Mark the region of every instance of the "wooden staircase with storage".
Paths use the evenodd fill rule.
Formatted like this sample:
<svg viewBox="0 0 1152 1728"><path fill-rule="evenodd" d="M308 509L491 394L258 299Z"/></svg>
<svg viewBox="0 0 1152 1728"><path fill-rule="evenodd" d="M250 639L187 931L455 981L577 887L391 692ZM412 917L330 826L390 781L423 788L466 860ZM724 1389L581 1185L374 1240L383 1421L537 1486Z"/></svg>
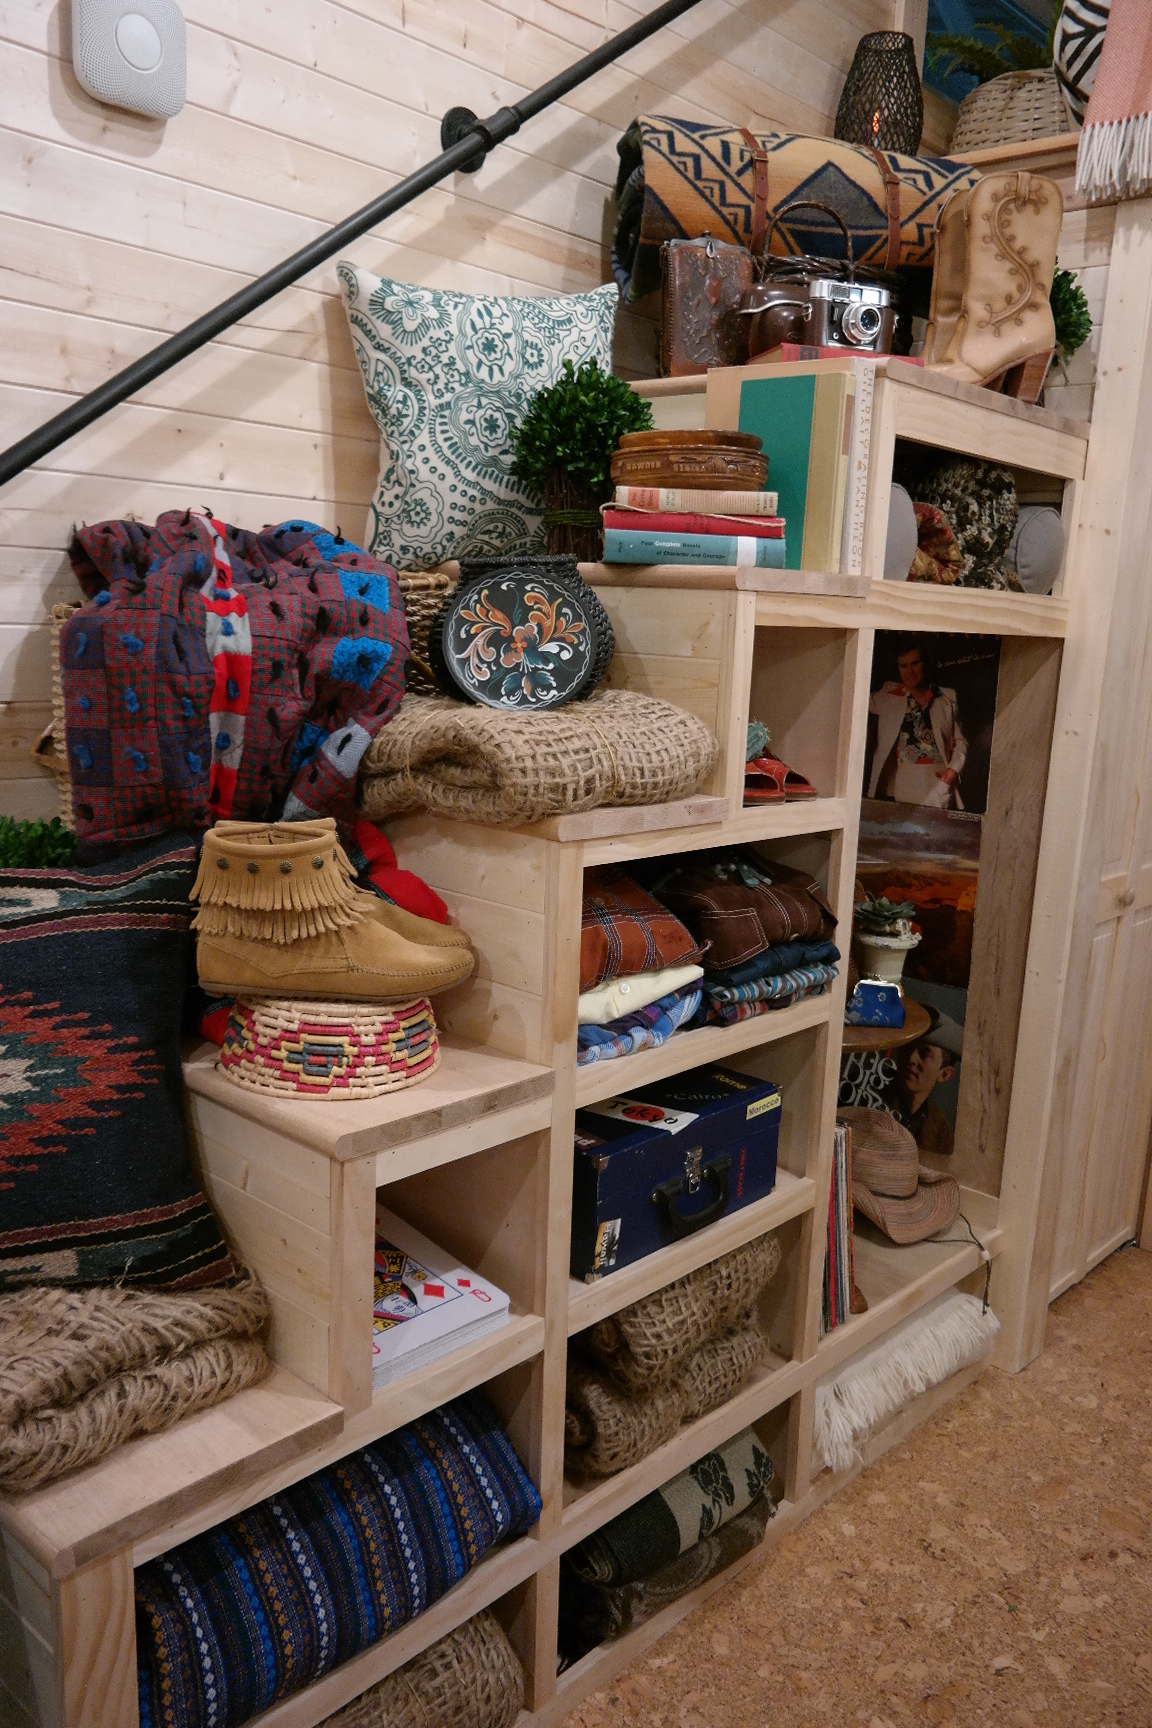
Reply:
<svg viewBox="0 0 1152 1728"><path fill-rule="evenodd" d="M388 823L400 858L439 891L477 949L475 976L437 1002L445 1059L430 1081L381 1101L301 1105L240 1090L215 1073L211 1048L191 1049L184 1070L201 1173L228 1231L270 1291L274 1371L265 1383L52 1487L1 1502L0 1646L22 1652L19 1728L129 1728L137 1721L132 1567L468 1388L481 1385L498 1410L544 1501L534 1532L495 1554L419 1619L258 1719L263 1728L313 1725L485 1605L494 1605L527 1669L525 1725L555 1722L975 1376L969 1369L927 1394L870 1438L852 1472L813 1474L812 1431L817 1379L949 1287L981 1290L989 1256L1003 1367L1019 1368L1033 1351L1038 1293L1029 1285L1054 1079L1050 1043L1061 1012L1065 942L1111 596L1097 556L1106 526L1093 507L1093 468L1119 459L1115 424L1098 450L1085 425L893 365L877 381L863 592L826 594L802 574L785 593L740 569L584 567L611 617L618 645L610 680L689 707L720 737L721 759L705 794L672 807L594 811L510 831L415 814ZM820 1339L821 1284L847 969L826 994L734 1025L677 1033L662 1048L579 1069L575 1061L582 875L589 867L740 843L817 874L848 937L875 630L996 634L1002 651L968 1026L957 1141L980 1153L984 1178L964 1189L964 1210L979 1240L896 1246L861 1223L855 1242L856 1277L869 1309ZM717 1059L782 1086L778 1181L772 1195L621 1271L585 1285L568 1274L574 1113L578 1106ZM770 1353L726 1405L687 1425L640 1464L593 1485L566 1483L563 1468L565 1358L571 1334L769 1228L779 1231L784 1263L760 1305ZM620 1640L556 1675L559 1555L721 1441L753 1423L784 1479L785 1496L760 1550ZM1062 495L1069 555L1051 598L883 582L881 578L893 454L897 438L1003 462ZM373 1395L370 1364L372 1219L375 1196L512 1294L511 1324ZM743 809L744 734L750 712L770 726L778 752L818 786L816 801ZM1114 265L1110 295L1136 291Z"/></svg>

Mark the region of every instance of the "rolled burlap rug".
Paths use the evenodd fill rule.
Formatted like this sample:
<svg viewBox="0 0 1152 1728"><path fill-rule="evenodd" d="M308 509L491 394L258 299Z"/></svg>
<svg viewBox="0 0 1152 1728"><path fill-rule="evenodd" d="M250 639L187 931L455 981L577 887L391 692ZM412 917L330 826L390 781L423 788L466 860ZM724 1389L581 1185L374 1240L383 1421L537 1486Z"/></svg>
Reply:
<svg viewBox="0 0 1152 1728"><path fill-rule="evenodd" d="M245 1269L235 1284L191 1295L101 1286L78 1288L35 1286L0 1296L0 1490L29 1490L95 1461L134 1436L163 1430L188 1414L215 1404L261 1379L270 1366L258 1334L268 1318L267 1298L255 1275Z"/></svg>

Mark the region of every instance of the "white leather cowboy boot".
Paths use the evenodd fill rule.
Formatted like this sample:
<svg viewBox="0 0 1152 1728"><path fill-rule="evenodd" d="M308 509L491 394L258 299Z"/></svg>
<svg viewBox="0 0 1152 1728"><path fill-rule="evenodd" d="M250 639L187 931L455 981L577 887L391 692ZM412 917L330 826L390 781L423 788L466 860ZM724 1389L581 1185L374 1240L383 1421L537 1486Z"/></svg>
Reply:
<svg viewBox="0 0 1152 1728"><path fill-rule="evenodd" d="M954 192L939 210L936 223L934 260L929 317L922 352L925 366L937 364L943 360L951 342L962 307L966 269L967 235L965 212L968 190L961 188Z"/></svg>

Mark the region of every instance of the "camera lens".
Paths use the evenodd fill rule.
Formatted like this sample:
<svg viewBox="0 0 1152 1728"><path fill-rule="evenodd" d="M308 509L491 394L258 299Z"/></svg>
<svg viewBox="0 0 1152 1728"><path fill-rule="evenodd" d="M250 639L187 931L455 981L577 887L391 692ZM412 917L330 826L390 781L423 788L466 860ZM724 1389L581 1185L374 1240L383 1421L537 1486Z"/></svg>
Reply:
<svg viewBox="0 0 1152 1728"><path fill-rule="evenodd" d="M872 344L878 337L882 324L882 314L876 306L854 302L845 308L841 321L843 337L847 341L860 346Z"/></svg>

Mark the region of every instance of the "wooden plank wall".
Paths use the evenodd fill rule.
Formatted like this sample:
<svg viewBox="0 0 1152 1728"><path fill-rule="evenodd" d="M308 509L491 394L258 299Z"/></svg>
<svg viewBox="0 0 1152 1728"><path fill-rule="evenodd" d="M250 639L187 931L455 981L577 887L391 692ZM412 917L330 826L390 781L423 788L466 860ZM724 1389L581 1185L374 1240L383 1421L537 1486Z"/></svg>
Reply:
<svg viewBox="0 0 1152 1728"><path fill-rule="evenodd" d="M1092 322L1092 333L1068 364L1065 375L1056 369L1045 386L1045 405L1068 415L1086 420L1091 418L1115 217L1115 206L1105 206L1097 209L1067 209L1062 226L1058 254L1058 265L1076 272L1088 301Z"/></svg>
<svg viewBox="0 0 1152 1728"><path fill-rule="evenodd" d="M166 125L98 104L72 74L64 0L0 0L0 297L0 437L6 445L438 152L441 113L458 103L484 114L530 90L650 8L638 0L245 0L188 0L188 105ZM73 523L208 503L228 520L251 527L300 512L358 538L377 471L377 446L330 264L0 493L0 809L15 815L47 814L56 806L52 778L29 761L29 745L47 719L50 605L75 594L64 551ZM610 278L608 250L617 138L644 109L827 134L858 36L893 24L895 0L708 0L528 127L474 176L457 176L354 248L362 265L410 281L486 292L543 294L586 289ZM622 317L616 364L632 376L654 371L651 321Z"/></svg>

